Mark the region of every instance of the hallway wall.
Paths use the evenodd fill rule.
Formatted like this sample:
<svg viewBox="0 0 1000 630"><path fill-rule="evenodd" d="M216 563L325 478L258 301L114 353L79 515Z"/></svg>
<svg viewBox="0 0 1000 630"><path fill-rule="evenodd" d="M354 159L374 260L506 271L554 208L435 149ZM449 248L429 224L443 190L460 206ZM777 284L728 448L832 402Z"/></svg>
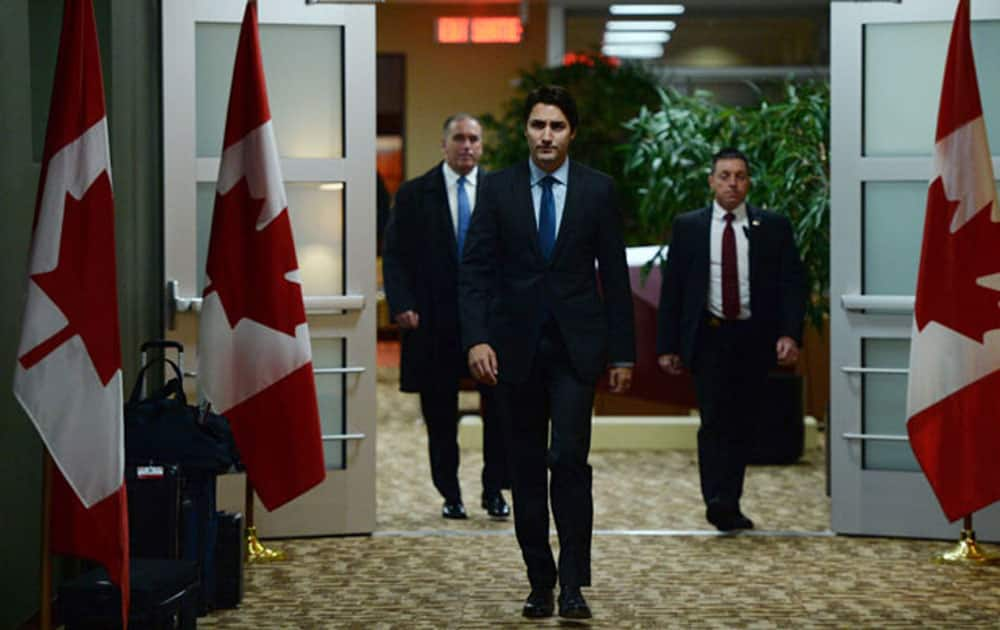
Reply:
<svg viewBox="0 0 1000 630"><path fill-rule="evenodd" d="M33 427L13 397L11 388L25 292L27 258L40 165L34 147L33 129L45 132L62 12L63 0L6 0L0 4L0 65L3 69L5 89L0 90L0 195L3 202L5 229L0 231L0 251L4 252L6 264L2 266L3 299L0 316L0 386L0 524L4 569L0 574L0 588L4 605L0 607L0 628L16 627L39 609L41 490L41 444ZM136 371L138 343L162 333L162 188L160 92L160 0L95 0L95 11L102 48L115 203L119 309L125 387L129 387Z"/></svg>
<svg viewBox="0 0 1000 630"><path fill-rule="evenodd" d="M418 176L441 159L441 127L445 118L458 110L477 115L488 112L499 114L503 103L514 96L518 70L544 63L546 51L546 4L532 2L529 7L529 20L525 25L521 43L489 45L436 44L434 30L435 16L514 15L517 7L512 5L423 4L380 4L377 8L377 53L405 53L405 103L406 107L404 173L406 179Z"/></svg>

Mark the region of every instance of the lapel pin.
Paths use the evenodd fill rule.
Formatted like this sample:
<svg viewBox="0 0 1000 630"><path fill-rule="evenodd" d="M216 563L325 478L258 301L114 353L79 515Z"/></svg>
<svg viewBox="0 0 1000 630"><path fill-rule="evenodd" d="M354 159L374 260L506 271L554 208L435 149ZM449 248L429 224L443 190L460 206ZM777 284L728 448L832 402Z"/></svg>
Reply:
<svg viewBox="0 0 1000 630"><path fill-rule="evenodd" d="M751 225L755 227L760 225L760 221L758 220L753 220L751 223Z"/></svg>

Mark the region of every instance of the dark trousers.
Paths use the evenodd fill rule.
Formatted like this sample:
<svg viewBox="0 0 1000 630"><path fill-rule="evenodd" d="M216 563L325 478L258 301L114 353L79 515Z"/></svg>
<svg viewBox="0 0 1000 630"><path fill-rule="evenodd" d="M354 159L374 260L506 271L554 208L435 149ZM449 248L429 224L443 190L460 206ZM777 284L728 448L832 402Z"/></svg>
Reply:
<svg viewBox="0 0 1000 630"><path fill-rule="evenodd" d="M590 586L590 557L593 522L592 471L588 463L595 383L581 381L571 367L564 343L553 326L548 326L542 335L531 374L526 382L520 384L500 383L497 388L498 407L509 433L510 459L513 476L513 497L516 535L527 567L529 581L533 588L552 588L556 585L557 571L549 541L549 494L559 540L558 582L564 587Z"/></svg>
<svg viewBox="0 0 1000 630"><path fill-rule="evenodd" d="M462 496L458 476L460 458L458 442L458 379L451 383L441 383L425 388L420 393L421 411L427 428L430 465L433 484L446 502L461 502ZM484 413L483 424L483 450L484 464L482 476L484 494L499 492L502 487L509 485L504 437L500 424L492 410L492 392L481 386Z"/></svg>
<svg viewBox="0 0 1000 630"><path fill-rule="evenodd" d="M753 435L753 425L767 378L767 363L762 359L759 340L754 338L750 320L726 321L707 316L700 329L693 371L701 419L698 435L698 456L702 495L707 506L715 505L726 511L738 510L743 487L747 457Z"/></svg>

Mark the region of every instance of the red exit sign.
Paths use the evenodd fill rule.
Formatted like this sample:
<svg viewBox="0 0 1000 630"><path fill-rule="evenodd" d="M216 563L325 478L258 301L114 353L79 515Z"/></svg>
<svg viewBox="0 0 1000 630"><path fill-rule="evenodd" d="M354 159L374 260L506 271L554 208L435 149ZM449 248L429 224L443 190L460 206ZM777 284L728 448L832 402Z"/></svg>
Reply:
<svg viewBox="0 0 1000 630"><path fill-rule="evenodd" d="M446 44L511 44L520 42L523 30L520 19L516 17L438 17L436 21L436 42Z"/></svg>

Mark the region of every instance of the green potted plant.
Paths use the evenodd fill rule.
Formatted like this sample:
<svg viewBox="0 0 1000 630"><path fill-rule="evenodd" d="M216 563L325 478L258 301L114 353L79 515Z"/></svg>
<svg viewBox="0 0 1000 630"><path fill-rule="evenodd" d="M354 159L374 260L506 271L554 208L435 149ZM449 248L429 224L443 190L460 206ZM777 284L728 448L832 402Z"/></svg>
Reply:
<svg viewBox="0 0 1000 630"><path fill-rule="evenodd" d="M706 181L713 153L723 147L734 146L746 153L751 163L752 186L749 199L756 205L787 215L792 223L800 253L804 261L811 298L807 312L808 322L820 330L828 310L829 256L829 85L823 82L787 83L783 100L774 103L763 99L756 108L726 107L713 101L710 93L698 92L689 96L670 89L659 90L660 102L658 109L643 107L637 116L623 125L630 131L624 173L629 187L635 190L634 231L645 243L662 244L668 241L670 226L676 214L706 205L710 200ZM650 264L662 262L662 251Z"/></svg>
<svg viewBox="0 0 1000 630"><path fill-rule="evenodd" d="M618 64L596 53L577 56L573 63L548 68L536 67L520 74L516 96L504 104L501 115L484 114L480 117L485 137L483 163L492 170L503 168L525 159L527 155L522 107L526 95L538 86L556 84L567 88L577 101L581 120L571 152L573 158L609 174L618 182L623 208L634 208L638 203L635 189L624 185L627 150L623 146L629 137L629 132L622 123L633 118L645 107L654 107L660 102L656 78L642 65L631 63ZM641 238L634 225L635 214L627 213L625 217L626 240L630 244L640 244Z"/></svg>

